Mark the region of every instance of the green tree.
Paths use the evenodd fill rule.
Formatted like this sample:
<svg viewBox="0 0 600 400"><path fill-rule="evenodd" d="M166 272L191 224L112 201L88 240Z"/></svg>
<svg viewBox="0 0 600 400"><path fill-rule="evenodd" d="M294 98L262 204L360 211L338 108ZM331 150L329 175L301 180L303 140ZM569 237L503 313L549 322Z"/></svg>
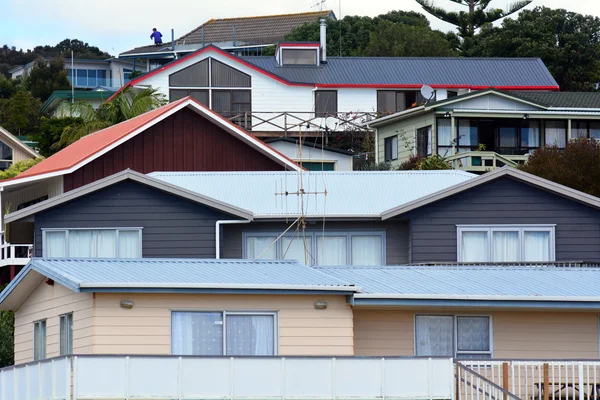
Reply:
<svg viewBox="0 0 600 400"><path fill-rule="evenodd" d="M16 90L16 86L14 82L10 79L9 79L5 76L0 74L0 99L4 98L5 99L9 98L14 94Z"/></svg>
<svg viewBox="0 0 600 400"><path fill-rule="evenodd" d="M2 310L0 312L0 368L14 365L14 314L12 311Z"/></svg>
<svg viewBox="0 0 600 400"><path fill-rule="evenodd" d="M530 4L533 0L519 0L507 6L506 10L498 9L488 9L492 0L449 0L452 2L467 7L468 11L462 11L458 12L446 10L436 6L434 0L415 0L425 11L434 16L457 27L460 37L464 40L463 45L465 49L470 48L472 38L475 36L476 30L486 25L494 22L518 11Z"/></svg>
<svg viewBox="0 0 600 400"><path fill-rule="evenodd" d="M52 144L59 142L62 134L65 129L80 125L85 121L81 118L72 117L52 118L41 116L39 129L36 134L30 135L30 137L38 143L39 152L42 156L47 157L51 156L55 151Z"/></svg>
<svg viewBox="0 0 600 400"><path fill-rule="evenodd" d="M365 51L365 55L370 56L388 56L392 57L405 56L419 57L438 56L453 56L457 54L453 49L451 44L442 32L432 30L427 27L398 24L382 20L371 34L370 39Z"/></svg>
<svg viewBox="0 0 600 400"><path fill-rule="evenodd" d="M43 102L48 99L54 90L69 89L71 86L67 78L67 71L64 67L64 60L60 57L59 59L48 61L39 58L26 79L27 85L31 93L34 97L39 98Z"/></svg>
<svg viewBox="0 0 600 400"><path fill-rule="evenodd" d="M39 122L41 102L23 89L16 91L10 99L0 99L0 124L14 134L19 135L27 135L35 133Z"/></svg>
<svg viewBox="0 0 600 400"><path fill-rule="evenodd" d="M74 142L87 135L110 126L127 120L142 114L167 103L163 94L152 88L144 89L140 91L127 87L119 93L110 101L104 103L95 111L89 103L82 102L73 104L74 109L74 115L79 115L82 119L82 123L72 126L67 126L62 133L59 141L52 146L54 150L62 148Z"/></svg>
<svg viewBox="0 0 600 400"><path fill-rule="evenodd" d="M600 81L600 18L592 16L569 12L563 9L552 9L544 7L537 7L532 10L525 10L519 14L518 19L504 19L502 26L497 28L485 29L478 35L472 50L472 55L487 57L541 57L563 91L578 91L595 90L595 84Z"/></svg>
<svg viewBox="0 0 600 400"><path fill-rule="evenodd" d="M587 139L583 138L570 141L563 150L553 146L549 146L536 150L528 159L527 163L521 167L522 170L529 173L592 195L598 197L600 196L600 143L593 139Z"/></svg>
<svg viewBox="0 0 600 400"><path fill-rule="evenodd" d="M0 180L8 179L13 178L32 167L40 162L45 158L39 157L34 159L23 160L12 164L9 168L3 171L0 171Z"/></svg>

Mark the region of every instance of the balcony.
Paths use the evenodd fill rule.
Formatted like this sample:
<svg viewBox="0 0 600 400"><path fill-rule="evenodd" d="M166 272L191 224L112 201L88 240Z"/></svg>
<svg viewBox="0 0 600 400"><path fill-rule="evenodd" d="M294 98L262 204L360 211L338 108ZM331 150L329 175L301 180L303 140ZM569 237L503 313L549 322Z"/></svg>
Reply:
<svg viewBox="0 0 600 400"><path fill-rule="evenodd" d="M482 173L506 166L515 167L526 162L528 157L527 155L504 155L489 151L470 151L456 154L446 157L446 161L450 162L453 168L476 173Z"/></svg>
<svg viewBox="0 0 600 400"><path fill-rule="evenodd" d="M292 399L296 400L425 399L454 399L454 365L451 358L410 358L242 357L113 356L91 355L62 357L0 369L0 400L50 399L54 400L81 399L217 399L244 400L248 399L277 400Z"/></svg>
<svg viewBox="0 0 600 400"><path fill-rule="evenodd" d="M100 86L112 88L119 88L129 82L129 79L119 80L120 79L102 78L97 78L74 77L68 76L67 78L70 83L77 89L93 89Z"/></svg>

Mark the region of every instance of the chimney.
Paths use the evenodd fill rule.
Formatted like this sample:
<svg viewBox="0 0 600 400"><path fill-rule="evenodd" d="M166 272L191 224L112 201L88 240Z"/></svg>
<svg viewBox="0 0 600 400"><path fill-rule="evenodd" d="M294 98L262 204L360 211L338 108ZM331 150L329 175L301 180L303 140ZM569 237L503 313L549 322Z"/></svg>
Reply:
<svg viewBox="0 0 600 400"><path fill-rule="evenodd" d="M322 18L321 20L320 18L320 38L321 58L321 63L326 63L326 19Z"/></svg>

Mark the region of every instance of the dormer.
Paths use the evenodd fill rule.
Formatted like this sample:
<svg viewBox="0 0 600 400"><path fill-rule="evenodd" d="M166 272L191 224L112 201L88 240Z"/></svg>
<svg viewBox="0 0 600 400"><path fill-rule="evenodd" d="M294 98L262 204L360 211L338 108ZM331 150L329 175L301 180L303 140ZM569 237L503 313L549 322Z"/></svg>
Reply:
<svg viewBox="0 0 600 400"><path fill-rule="evenodd" d="M320 42L288 42L286 43L280 43L277 48L276 54L276 58L279 66L318 66L320 63Z"/></svg>

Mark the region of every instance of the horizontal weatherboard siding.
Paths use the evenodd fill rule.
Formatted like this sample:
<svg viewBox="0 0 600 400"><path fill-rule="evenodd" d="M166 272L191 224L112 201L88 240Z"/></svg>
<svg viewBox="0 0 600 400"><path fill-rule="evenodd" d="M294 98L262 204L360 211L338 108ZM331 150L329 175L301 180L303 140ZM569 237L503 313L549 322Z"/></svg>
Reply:
<svg viewBox="0 0 600 400"><path fill-rule="evenodd" d="M457 262L457 225L470 225L474 224L489 225L520 225L555 224L556 261L587 260L600 260L600 211L568 199L517 181L511 178L501 178L494 181L426 206L402 216L411 220L411 259L412 263L429 262Z"/></svg>
<svg viewBox="0 0 600 400"><path fill-rule="evenodd" d="M120 228L133 227L142 228L142 256L174 258L180 257L215 258L215 224L217 220L235 219L235 217L143 185L132 182L124 182L35 215L35 235L34 250L36 258L43 256L42 229L71 228Z"/></svg>

